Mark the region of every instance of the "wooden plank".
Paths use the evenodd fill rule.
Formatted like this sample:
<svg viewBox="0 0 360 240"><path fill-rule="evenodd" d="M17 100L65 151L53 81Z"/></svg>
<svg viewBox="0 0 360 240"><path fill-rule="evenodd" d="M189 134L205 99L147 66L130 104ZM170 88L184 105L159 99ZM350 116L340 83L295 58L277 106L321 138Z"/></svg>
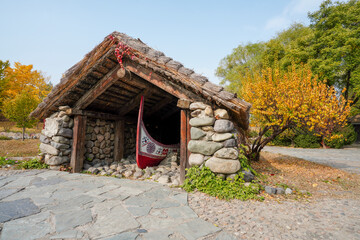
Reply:
<svg viewBox="0 0 360 240"><path fill-rule="evenodd" d="M121 67L117 66L114 68L106 74L103 78L99 80L95 86L94 86L88 91L75 103L74 108L83 109L84 109L88 106L99 96L104 92L113 84L119 79L117 72L119 68Z"/></svg>
<svg viewBox="0 0 360 240"><path fill-rule="evenodd" d="M81 171L83 167L84 156L85 152L85 140L86 126L86 122L87 116L78 115L74 117L73 137L72 152L70 164L73 173L77 173Z"/></svg>
<svg viewBox="0 0 360 240"><path fill-rule="evenodd" d="M186 99L190 100L195 99L195 100L199 99L199 96L167 80L155 73L150 69L144 67L139 64L132 61L125 61L125 67L132 72L147 81L153 84L163 90L178 98Z"/></svg>
<svg viewBox="0 0 360 240"><path fill-rule="evenodd" d="M187 127L186 136L186 145L187 147L190 140L191 140L190 129L191 127L189 123L190 119L190 112L189 110L185 110L186 114L186 129ZM186 163L185 167L188 168L190 168L189 162L188 160L191 153L186 147L187 152L186 153L187 160L186 158Z"/></svg>
<svg viewBox="0 0 360 240"><path fill-rule="evenodd" d="M124 156L124 148L125 142L124 144L125 136L125 121L123 120L119 120L115 122L115 130L114 149L114 161L120 161Z"/></svg>
<svg viewBox="0 0 360 240"><path fill-rule="evenodd" d="M67 109L66 112L66 114L71 115L77 115L86 116L92 118L96 118L106 120L121 120L124 118L122 117L117 115L106 113L94 111L85 110L73 109Z"/></svg>
<svg viewBox="0 0 360 240"><path fill-rule="evenodd" d="M187 131L186 116L186 112L185 110L181 110L180 117L181 124L180 125L180 184L183 184L185 179L185 173L187 158Z"/></svg>
<svg viewBox="0 0 360 240"><path fill-rule="evenodd" d="M145 89L144 89L139 93L132 99L127 103L118 111L118 114L121 116L123 116L135 108L139 106L141 98L141 96L147 96L151 91L151 89L147 89L149 88Z"/></svg>
<svg viewBox="0 0 360 240"><path fill-rule="evenodd" d="M153 108L148 111L145 111L145 116L150 116L158 111L165 106L173 101L173 99L171 98L167 98L167 97L165 98L161 101L156 104Z"/></svg>

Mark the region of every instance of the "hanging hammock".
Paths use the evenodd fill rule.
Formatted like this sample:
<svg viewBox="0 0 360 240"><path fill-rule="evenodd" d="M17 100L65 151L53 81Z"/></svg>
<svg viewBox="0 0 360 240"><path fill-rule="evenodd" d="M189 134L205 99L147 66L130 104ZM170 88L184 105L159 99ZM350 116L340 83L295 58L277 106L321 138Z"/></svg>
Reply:
<svg viewBox="0 0 360 240"><path fill-rule="evenodd" d="M136 150L136 158L138 167L142 169L149 167L158 165L162 160L166 158L167 154L171 152L179 152L179 144L173 145L165 145L156 141L156 140L152 138L146 129L142 118L143 116L144 101L144 97L142 95L141 99L138 117L137 129Z"/></svg>

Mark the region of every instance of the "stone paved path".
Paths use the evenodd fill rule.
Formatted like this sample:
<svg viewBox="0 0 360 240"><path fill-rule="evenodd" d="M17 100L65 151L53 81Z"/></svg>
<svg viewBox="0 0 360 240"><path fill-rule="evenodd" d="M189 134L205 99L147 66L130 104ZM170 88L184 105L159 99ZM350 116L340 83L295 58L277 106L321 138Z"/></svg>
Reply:
<svg viewBox="0 0 360 240"><path fill-rule="evenodd" d="M45 170L24 171L17 171L12 175L10 171L0 173L0 197L0 207L1 239L7 240L46 239L154 239L235 239L233 236L210 223L201 219L197 215L188 205L186 192L178 189L171 189L156 183L87 175L83 174L70 174L63 172Z"/></svg>
<svg viewBox="0 0 360 240"><path fill-rule="evenodd" d="M296 148L284 147L266 146L263 151L271 152L301 158L310 161L326 165L350 172L360 174L360 147L350 147L342 149L310 149Z"/></svg>

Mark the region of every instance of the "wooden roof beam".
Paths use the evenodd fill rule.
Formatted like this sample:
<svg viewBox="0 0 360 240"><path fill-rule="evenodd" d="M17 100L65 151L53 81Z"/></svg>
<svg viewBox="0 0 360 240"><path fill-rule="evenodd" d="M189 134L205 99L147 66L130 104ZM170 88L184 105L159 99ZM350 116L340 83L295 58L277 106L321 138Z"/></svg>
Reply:
<svg viewBox="0 0 360 240"><path fill-rule="evenodd" d="M120 68L120 66L117 66L110 71L101 79L88 91L75 103L74 108L79 109L84 109L88 106L99 96L103 93L110 87L120 78L121 78L125 76L125 70Z"/></svg>
<svg viewBox="0 0 360 240"><path fill-rule="evenodd" d="M184 88L181 87L162 77L150 69L143 66L133 61L126 60L124 63L125 68L150 83L178 98L181 98L191 100L201 100L201 98L197 95Z"/></svg>
<svg viewBox="0 0 360 240"><path fill-rule="evenodd" d="M171 98L167 97L165 98L161 101L156 104L153 108L148 111L145 111L145 116L150 116L152 115L168 104L172 102L174 100Z"/></svg>
<svg viewBox="0 0 360 240"><path fill-rule="evenodd" d="M147 96L152 91L148 88L147 88L145 89L144 89L139 93L132 99L121 108L118 112L119 115L122 116L126 115L129 112L135 108L139 106L140 102L142 96Z"/></svg>

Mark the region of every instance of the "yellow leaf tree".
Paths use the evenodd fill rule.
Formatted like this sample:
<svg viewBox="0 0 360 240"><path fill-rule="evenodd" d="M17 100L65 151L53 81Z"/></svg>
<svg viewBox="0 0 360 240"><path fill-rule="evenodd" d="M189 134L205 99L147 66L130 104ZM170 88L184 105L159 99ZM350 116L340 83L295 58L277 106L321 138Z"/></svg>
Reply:
<svg viewBox="0 0 360 240"><path fill-rule="evenodd" d="M296 69L294 64L287 72L282 72L278 69L268 68L264 69L261 74L249 74L242 88L242 95L246 101L252 103L252 120L256 122L260 127L259 134L252 144L248 144L247 156L252 160L258 160L262 149L279 134L292 127L299 127L307 129L322 137L323 139L330 136L332 132L346 124L346 120L350 112L350 103L345 101L342 95L336 93L335 89L318 80L307 65L302 65Z"/></svg>
<svg viewBox="0 0 360 240"><path fill-rule="evenodd" d="M13 99L19 94L24 91L27 92L33 96L38 100L42 99L49 93L51 89L51 85L49 83L48 79L44 77L42 73L36 70L33 70L33 65L23 65L19 62L15 62L13 67L8 67L4 70L4 74L7 81L6 87L3 93L6 99Z"/></svg>

